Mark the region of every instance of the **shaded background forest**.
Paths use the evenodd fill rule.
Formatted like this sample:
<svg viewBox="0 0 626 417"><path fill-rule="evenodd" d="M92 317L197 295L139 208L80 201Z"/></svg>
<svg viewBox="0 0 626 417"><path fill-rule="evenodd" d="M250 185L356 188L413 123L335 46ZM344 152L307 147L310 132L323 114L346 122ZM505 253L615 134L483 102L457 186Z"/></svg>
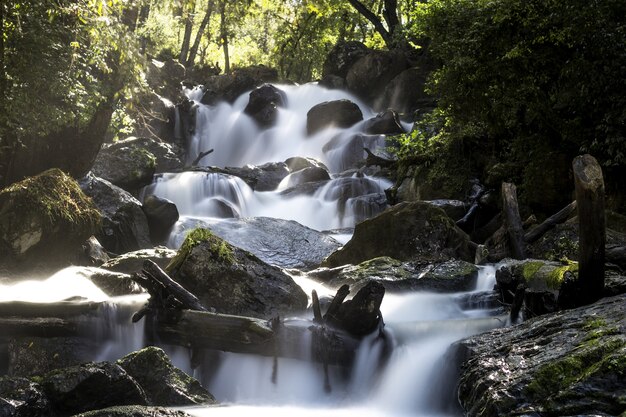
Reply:
<svg viewBox="0 0 626 417"><path fill-rule="evenodd" d="M417 121L414 131L397 138L399 156L406 166L417 166L419 174L453 186L460 171L496 184L503 180L519 183L526 203L548 200L554 208L569 200L561 184L572 184L568 176L570 159L583 151L594 154L604 167L612 208L625 211L620 181L625 172L626 68L626 4L620 0L583 1L579 0L435 0L427 2L412 0L292 0L288 1L256 0L233 1L219 0L81 0L3 1L0 6L0 185L7 185L18 179L11 175L12 167L24 163L16 156L17 150L62 142L69 135L83 135L114 140L135 134L149 89L145 76L152 60L176 59L187 68L188 84L202 83L210 75L256 64L277 68L281 81L302 83L322 78L327 55L338 42L359 41L371 48L400 50L409 57L428 55L434 67L426 86L438 105L431 110L401 116L407 121ZM63 149L71 154L88 150Z"/></svg>

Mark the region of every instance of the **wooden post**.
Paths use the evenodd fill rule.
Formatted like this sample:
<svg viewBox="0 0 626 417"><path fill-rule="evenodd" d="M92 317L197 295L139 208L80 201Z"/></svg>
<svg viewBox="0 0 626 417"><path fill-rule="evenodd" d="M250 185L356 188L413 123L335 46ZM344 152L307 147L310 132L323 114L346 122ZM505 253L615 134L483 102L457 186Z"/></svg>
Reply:
<svg viewBox="0 0 626 417"><path fill-rule="evenodd" d="M582 305L589 304L601 298L604 286L604 274L605 252L606 229L604 191L605 191L601 167L593 156L586 154L575 158L572 163L575 183L576 199L578 208L579 228L579 269L578 274L579 292L578 303Z"/></svg>
<svg viewBox="0 0 626 417"><path fill-rule="evenodd" d="M511 250L513 258L521 260L526 259L525 250L524 232L518 206L516 188L514 184L510 183L502 183L503 212L505 216L505 222Z"/></svg>

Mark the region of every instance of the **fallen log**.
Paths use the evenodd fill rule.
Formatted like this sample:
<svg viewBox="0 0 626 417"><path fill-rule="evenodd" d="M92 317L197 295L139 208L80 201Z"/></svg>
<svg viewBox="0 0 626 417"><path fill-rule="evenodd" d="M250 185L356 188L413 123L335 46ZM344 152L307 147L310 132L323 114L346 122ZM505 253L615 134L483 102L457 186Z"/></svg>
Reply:
<svg viewBox="0 0 626 417"><path fill-rule="evenodd" d="M9 317L30 318L43 317L41 318L51 317L55 318L74 317L86 314L95 315L98 309L104 303L94 302L77 303L64 301L52 303L39 303L16 301L10 301L8 302L0 302L0 317L3 318Z"/></svg>
<svg viewBox="0 0 626 417"><path fill-rule="evenodd" d="M80 318L36 317L2 317L0 320L0 339L17 337L21 336L34 337L61 337L88 336L90 337L94 335L93 326L88 325L86 321Z"/></svg>
<svg viewBox="0 0 626 417"><path fill-rule="evenodd" d="M565 222L569 217L576 209L577 205L577 201L573 201L568 205L555 214L549 217L543 222L539 225L531 229L526 233L524 235L524 239L527 244L533 243L544 235L548 231L556 225Z"/></svg>

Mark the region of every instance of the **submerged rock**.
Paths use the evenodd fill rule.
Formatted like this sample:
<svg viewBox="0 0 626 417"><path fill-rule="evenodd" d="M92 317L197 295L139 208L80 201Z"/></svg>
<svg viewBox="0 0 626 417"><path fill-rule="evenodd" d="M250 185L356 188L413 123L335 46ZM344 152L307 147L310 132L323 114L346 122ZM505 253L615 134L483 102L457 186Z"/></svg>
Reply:
<svg viewBox="0 0 626 417"><path fill-rule="evenodd" d="M48 417L53 414L48 400L45 396L40 385L26 378L16 377L0 376L0 416L5 417Z"/></svg>
<svg viewBox="0 0 626 417"><path fill-rule="evenodd" d="M516 326L499 329L469 338L458 343L465 358L460 375L459 398L467 416L493 417L507 415L573 416L578 415L620 415L626 408L626 317L624 313L626 295L602 299L593 305L534 318Z"/></svg>
<svg viewBox="0 0 626 417"><path fill-rule="evenodd" d="M307 114L307 131L308 135L312 135L326 128L331 127L345 128L350 127L363 119L363 115L358 105L346 99L324 102L316 105L309 110Z"/></svg>
<svg viewBox="0 0 626 417"><path fill-rule="evenodd" d="M388 256L403 260L417 260L427 262L442 261L455 258L473 262L473 254L470 248L468 236L454 224L444 211L427 203L421 202L403 203L394 206L375 217L364 221L356 225L353 237L343 248L331 254L322 265L332 267L347 264L355 264L381 256Z"/></svg>
<svg viewBox="0 0 626 417"><path fill-rule="evenodd" d="M38 175L16 183L0 191L0 267L15 270L31 270L41 267L56 268L67 265L78 257L83 244L96 230L99 224L100 218L97 208L85 195L75 181L58 169L51 169Z"/></svg>
<svg viewBox="0 0 626 417"><path fill-rule="evenodd" d="M276 267L267 264L249 252L234 246L205 229L196 229L188 234L176 257L168 268L169 274L186 289L198 297L201 303L206 307L220 313L266 318L303 311L307 304L307 296L292 278Z"/></svg>
<svg viewBox="0 0 626 417"><path fill-rule="evenodd" d="M170 360L163 350L157 347L148 347L141 350L128 354L117 362L127 373L137 381L146 394L149 404L154 405L181 406L185 405L212 404L216 403L215 399L198 381L172 365Z"/></svg>

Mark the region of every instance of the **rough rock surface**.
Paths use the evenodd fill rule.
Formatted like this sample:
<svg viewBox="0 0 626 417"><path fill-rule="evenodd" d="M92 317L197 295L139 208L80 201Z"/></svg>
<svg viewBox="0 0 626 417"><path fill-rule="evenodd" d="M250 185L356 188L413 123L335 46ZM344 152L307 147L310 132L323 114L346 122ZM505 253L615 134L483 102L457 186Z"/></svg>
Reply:
<svg viewBox="0 0 626 417"><path fill-rule="evenodd" d="M392 135L404 133L404 130L400 123L398 113L393 110L387 110L378 114L374 117L365 121L363 125L363 131L368 134L378 135L379 134Z"/></svg>
<svg viewBox="0 0 626 417"><path fill-rule="evenodd" d="M249 252L234 246L205 229L195 229L187 235L186 239L173 262L167 269L171 276L186 289L197 296L203 305L220 313L250 316L269 319L277 314L281 315L297 312L306 308L307 296L292 278L279 269L264 262Z"/></svg>
<svg viewBox="0 0 626 417"><path fill-rule="evenodd" d="M401 53L393 51L370 51L367 55L363 56L351 66L346 76L347 85L349 90L358 96L372 102L382 93L389 82L400 73L408 68L408 63L405 56Z"/></svg>
<svg viewBox="0 0 626 417"><path fill-rule="evenodd" d="M320 103L312 107L307 114L307 134L312 135L324 129L332 126L342 128L350 127L363 119L363 115L358 105L347 99L343 99Z"/></svg>
<svg viewBox="0 0 626 417"><path fill-rule="evenodd" d="M67 265L77 257L81 250L83 243L95 232L99 222L99 214L94 204L85 195L74 180L58 169L52 169L16 183L0 191L0 268L30 270L45 266L52 268Z"/></svg>
<svg viewBox="0 0 626 417"><path fill-rule="evenodd" d="M47 417L51 415L52 411L48 400L43 393L40 385L28 379L19 377L9 377L5 376L0 378L0 416L5 417Z"/></svg>
<svg viewBox="0 0 626 417"><path fill-rule="evenodd" d="M192 417L187 413L180 410L174 410L162 407L132 405L130 406L117 406L78 414L73 417Z"/></svg>
<svg viewBox="0 0 626 417"><path fill-rule="evenodd" d="M270 84L264 84L251 92L249 96L249 101L243 112L249 115L262 127L272 127L276 122L279 107L284 107L287 101L286 94L281 90Z"/></svg>
<svg viewBox="0 0 626 417"><path fill-rule="evenodd" d="M101 244L109 251L118 254L144 248L152 247L150 240L148 223L139 201L127 192L107 181L89 174L79 182L84 193L91 197L102 215L102 222L101 229L96 235Z"/></svg>
<svg viewBox="0 0 626 417"><path fill-rule="evenodd" d="M126 372L138 382L146 394L149 404L156 405L179 406L201 404L215 404L215 398L196 380L172 365L170 360L163 350L157 347L148 347L129 354L117 361L118 365L122 367Z"/></svg>
<svg viewBox="0 0 626 417"><path fill-rule="evenodd" d="M213 172L219 172L235 176L240 178L250 186L254 191L271 191L275 190L282 180L289 174L289 170L287 166L284 162L271 162L259 166L247 165L243 167L210 168L209 170Z"/></svg>
<svg viewBox="0 0 626 417"><path fill-rule="evenodd" d="M159 197L155 195L148 195L143 202L142 207L147 219L150 231L151 240L156 243L160 243L168 238L170 229L179 220L179 213L175 203L167 199Z"/></svg>
<svg viewBox="0 0 626 417"><path fill-rule="evenodd" d="M473 253L470 249L468 236L456 226L444 211L427 203L419 202L397 204L375 217L364 221L356 225L353 237L343 248L332 254L324 261L324 266L332 267L347 264L355 264L381 256L390 256L402 260L441 261L455 258L473 262Z"/></svg>
<svg viewBox="0 0 626 417"><path fill-rule="evenodd" d="M253 89L261 84L274 82L278 80L278 74L277 70L260 65L237 69L231 74L218 75L210 77L205 83L204 88L205 91L201 101L204 104L215 104L221 101L233 102L242 94Z"/></svg>
<svg viewBox="0 0 626 417"><path fill-rule="evenodd" d="M175 255L177 251L161 246L159 246L152 249L144 249L126 253L117 257L102 265L102 268L112 271L126 274L130 274L139 271L143 268L143 262L148 259L153 261L162 268L166 267Z"/></svg>
<svg viewBox="0 0 626 417"><path fill-rule="evenodd" d="M331 75L343 78L346 77L351 66L362 57L366 55L370 50L362 43L357 41L339 41L332 49L329 53L323 65L323 75L325 78Z"/></svg>
<svg viewBox="0 0 626 417"><path fill-rule="evenodd" d="M104 179L121 188L131 192L151 183L156 170L156 157L142 146L136 139L129 139L116 142L109 145L104 145L98 154L91 171L96 176Z"/></svg>
<svg viewBox="0 0 626 417"><path fill-rule="evenodd" d="M619 415L626 410L626 317L624 313L626 294L601 300L592 305L542 316L527 321L520 325L495 330L460 341L461 351L466 357L462 367L459 389L459 399L468 416L492 417L507 415L546 416Z"/></svg>

